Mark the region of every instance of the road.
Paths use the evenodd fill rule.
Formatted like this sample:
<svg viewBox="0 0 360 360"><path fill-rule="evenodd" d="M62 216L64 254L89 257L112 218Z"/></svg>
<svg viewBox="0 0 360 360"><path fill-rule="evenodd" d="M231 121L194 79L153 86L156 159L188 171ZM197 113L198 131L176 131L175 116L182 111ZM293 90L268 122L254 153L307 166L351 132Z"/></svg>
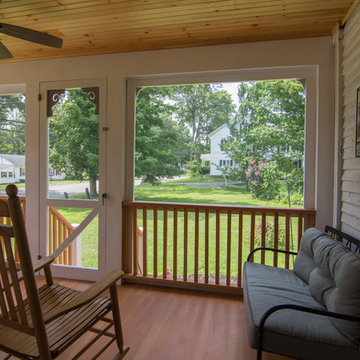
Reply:
<svg viewBox="0 0 360 360"><path fill-rule="evenodd" d="M50 198L64 198L64 194L65 192L70 196L81 194L84 194L87 186L89 189L89 182L85 181L83 182L65 183L49 184L49 190ZM25 188L19 188L19 196L25 196ZM0 189L0 196L6 196L5 189ZM135 186L140 185L141 183L141 179L135 179ZM161 182L169 180L168 179L164 179ZM180 178L179 176L175 178Z"/></svg>

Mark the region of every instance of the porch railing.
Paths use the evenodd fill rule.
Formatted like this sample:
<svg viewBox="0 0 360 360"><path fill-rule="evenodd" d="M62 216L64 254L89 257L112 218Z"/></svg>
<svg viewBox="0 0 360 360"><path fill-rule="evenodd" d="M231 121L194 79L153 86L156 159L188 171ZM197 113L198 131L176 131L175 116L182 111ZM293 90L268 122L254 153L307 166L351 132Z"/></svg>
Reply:
<svg viewBox="0 0 360 360"><path fill-rule="evenodd" d="M62 214L53 207L51 205L49 208L48 226L49 236L48 235L49 242L48 247L50 255L59 247L74 230L75 228ZM73 248L76 244L70 244L59 256L54 262L55 264L68 265L75 265L74 262Z"/></svg>
<svg viewBox="0 0 360 360"><path fill-rule="evenodd" d="M125 279L189 285L200 287L213 287L241 289L243 264L249 252L259 246L268 246L280 249L297 251L303 231L311 226L315 226L316 211L308 209L223 206L188 204L160 203L129 201L123 203L123 267L126 271ZM293 257L289 255L261 252L256 260L264 264L270 264L277 267L291 268L293 264Z"/></svg>
<svg viewBox="0 0 360 360"><path fill-rule="evenodd" d="M49 233L48 240L49 238L48 248L50 254L61 245L72 232L75 228L71 223L58 212L55 208L50 206L49 209ZM74 258L76 258L76 254L74 254L73 244L70 244L62 254L56 259L55 264L68 265L74 265ZM0 217L0 223L12 224L10 218L6 218ZM20 197L21 202L23 211L25 215L26 197ZM17 250L15 246L15 251L14 255L15 261L19 262ZM4 196L0 196L1 199L8 199ZM1 244L2 247L2 241Z"/></svg>

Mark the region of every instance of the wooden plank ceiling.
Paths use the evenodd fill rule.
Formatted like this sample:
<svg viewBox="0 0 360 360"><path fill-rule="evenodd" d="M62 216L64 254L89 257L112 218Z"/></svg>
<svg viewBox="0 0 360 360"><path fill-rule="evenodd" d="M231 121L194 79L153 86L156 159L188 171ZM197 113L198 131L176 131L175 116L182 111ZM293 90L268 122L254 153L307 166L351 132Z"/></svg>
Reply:
<svg viewBox="0 0 360 360"><path fill-rule="evenodd" d="M1 22L25 27L62 37L64 42L61 50L35 44L0 34L0 40L13 54L14 58L9 60L1 60L1 62L9 62L124 52L236 43L321 36L329 36L335 26L345 18L353 5L355 0L173 0L69 0L1 0L0 7Z"/></svg>

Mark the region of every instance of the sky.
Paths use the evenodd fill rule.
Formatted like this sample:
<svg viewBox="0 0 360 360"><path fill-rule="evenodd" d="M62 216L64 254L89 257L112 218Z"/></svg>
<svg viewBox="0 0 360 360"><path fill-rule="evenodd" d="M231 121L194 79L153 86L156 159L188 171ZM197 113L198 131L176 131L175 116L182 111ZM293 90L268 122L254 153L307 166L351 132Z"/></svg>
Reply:
<svg viewBox="0 0 360 360"><path fill-rule="evenodd" d="M238 82L236 83L222 83L223 87L223 89L227 91L230 94L235 105L238 106L239 104L237 93L237 91L239 83Z"/></svg>

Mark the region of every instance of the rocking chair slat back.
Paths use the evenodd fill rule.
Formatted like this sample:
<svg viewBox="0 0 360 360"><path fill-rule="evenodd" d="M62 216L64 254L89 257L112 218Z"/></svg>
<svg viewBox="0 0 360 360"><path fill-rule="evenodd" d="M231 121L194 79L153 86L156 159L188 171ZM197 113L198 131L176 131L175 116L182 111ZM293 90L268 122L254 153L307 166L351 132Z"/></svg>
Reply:
<svg viewBox="0 0 360 360"><path fill-rule="evenodd" d="M24 301L24 297L22 292L18 275L18 271L15 260L14 255L15 240L11 240L14 236L13 228L8 225L0 224L0 235L1 239L0 252L0 311L1 309L0 323L18 329L28 332L33 333L29 328L29 321L25 310ZM0 217L10 217L10 214L6 200L0 200Z"/></svg>

